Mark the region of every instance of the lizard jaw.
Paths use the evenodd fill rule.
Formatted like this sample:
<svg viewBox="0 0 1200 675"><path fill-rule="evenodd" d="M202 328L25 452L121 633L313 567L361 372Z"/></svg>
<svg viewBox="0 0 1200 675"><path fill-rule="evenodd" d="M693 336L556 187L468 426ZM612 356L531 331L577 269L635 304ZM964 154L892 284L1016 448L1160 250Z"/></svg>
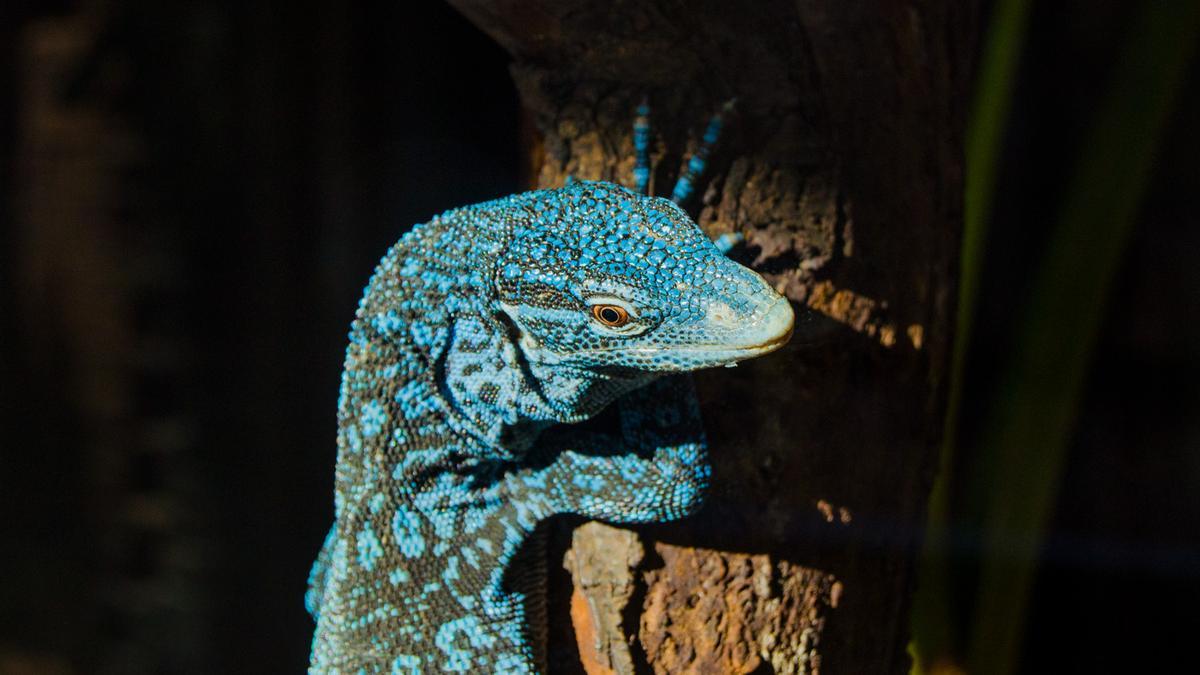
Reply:
<svg viewBox="0 0 1200 675"><path fill-rule="evenodd" d="M653 370L687 371L732 364L776 351L790 340L794 329L794 313L787 299L780 296L771 303L758 320L747 326L738 327L733 339L728 341L680 345L646 346L603 350L610 352L620 351L626 354L661 362L660 367Z"/></svg>

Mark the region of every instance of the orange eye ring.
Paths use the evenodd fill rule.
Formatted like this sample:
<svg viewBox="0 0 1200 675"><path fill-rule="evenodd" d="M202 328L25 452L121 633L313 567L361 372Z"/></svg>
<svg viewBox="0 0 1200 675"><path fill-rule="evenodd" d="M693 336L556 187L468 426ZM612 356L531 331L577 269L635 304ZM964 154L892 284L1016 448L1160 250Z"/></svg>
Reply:
<svg viewBox="0 0 1200 675"><path fill-rule="evenodd" d="M602 324L611 327L620 327L625 325L629 322L630 318L626 309L617 305L605 304L598 304L591 307L593 317Z"/></svg>

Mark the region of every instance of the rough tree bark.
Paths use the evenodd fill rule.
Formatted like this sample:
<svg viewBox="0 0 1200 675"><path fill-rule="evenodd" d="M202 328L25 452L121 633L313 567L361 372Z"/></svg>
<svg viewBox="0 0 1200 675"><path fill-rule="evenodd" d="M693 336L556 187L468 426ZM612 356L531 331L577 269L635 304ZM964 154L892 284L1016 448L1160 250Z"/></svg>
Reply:
<svg viewBox="0 0 1200 675"><path fill-rule="evenodd" d="M777 355L697 377L715 464L714 489L706 509L685 522L623 532L593 523L575 530L565 562L574 584L551 601L551 667L589 672L892 673L906 672L907 606L911 588L914 535L923 515L941 423L961 208L961 133L973 14L968 3L945 0L876 3L835 0L771 0L733 5L721 1L449 0L514 56L512 71L524 104L537 120L541 145L534 153L539 186L560 185L567 176L632 183L632 110L644 94L653 102L655 188L666 192L711 112L735 96L738 108L692 206L708 233L743 232L748 242L741 257L793 300L801 320L793 343ZM576 636L563 628L569 611Z"/></svg>

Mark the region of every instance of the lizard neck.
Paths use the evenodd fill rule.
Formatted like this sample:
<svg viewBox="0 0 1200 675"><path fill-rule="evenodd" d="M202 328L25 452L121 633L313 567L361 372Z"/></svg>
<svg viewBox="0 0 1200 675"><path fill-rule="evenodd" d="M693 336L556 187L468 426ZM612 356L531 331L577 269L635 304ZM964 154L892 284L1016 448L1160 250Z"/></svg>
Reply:
<svg viewBox="0 0 1200 675"><path fill-rule="evenodd" d="M343 449L370 446L364 459L406 450L432 449L452 442L447 433L466 445L464 454L515 459L522 457L543 429L552 424L587 419L636 384L584 369L546 360L546 354L529 351L499 305L494 281L497 261L511 238L511 223L521 215L521 203L508 200L449 212L411 230L383 257L364 293L352 330L343 381L340 423ZM367 438L363 433L363 418L374 419L382 407L383 429Z"/></svg>

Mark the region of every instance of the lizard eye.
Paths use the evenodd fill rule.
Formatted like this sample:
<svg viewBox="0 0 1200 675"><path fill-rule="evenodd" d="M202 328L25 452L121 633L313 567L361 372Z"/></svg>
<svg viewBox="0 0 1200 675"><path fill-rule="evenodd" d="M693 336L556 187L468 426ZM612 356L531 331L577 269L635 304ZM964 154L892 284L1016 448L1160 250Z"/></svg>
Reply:
<svg viewBox="0 0 1200 675"><path fill-rule="evenodd" d="M594 318L601 323L607 326L614 327L619 327L623 326L629 322L630 318L627 310L617 305L601 304L591 306L591 311Z"/></svg>

